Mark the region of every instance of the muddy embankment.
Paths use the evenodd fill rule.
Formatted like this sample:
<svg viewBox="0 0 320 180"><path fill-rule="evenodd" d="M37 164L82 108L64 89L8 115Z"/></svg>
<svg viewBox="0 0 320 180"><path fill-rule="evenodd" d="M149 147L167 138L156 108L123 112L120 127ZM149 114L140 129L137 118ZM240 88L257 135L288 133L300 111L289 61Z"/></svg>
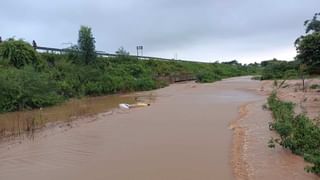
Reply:
<svg viewBox="0 0 320 180"><path fill-rule="evenodd" d="M266 99L273 90L273 81L264 81L260 83L260 89L255 92L264 97L260 100L242 105L240 108L238 117L232 124L234 127L233 152L233 161L234 171L237 179L270 179L293 180L308 179L313 180L320 179L318 176L305 172L304 168L307 164L302 157L295 155L279 146L273 149L267 147L267 143L271 137L278 137L277 133L269 131L268 123L272 121L272 117L271 112L262 108L266 103ZM282 100L294 102L297 104L296 113L302 112L302 108L309 117L315 117L316 105L318 108L318 114L319 110L320 104L309 102L314 101L316 90L307 90L307 92L303 93L299 91L301 84L296 81L287 81L284 87L278 90L278 94ZM312 84L313 80L308 84Z"/></svg>
<svg viewBox="0 0 320 180"><path fill-rule="evenodd" d="M116 110L112 115L105 113L95 116L96 121L81 124L76 128L46 136L37 137L14 145L6 143L0 144L0 179L13 180L22 178L26 180L45 179L72 179L83 180L87 179L140 180L165 180L224 179L278 179L294 177L299 179L314 178L303 172L303 160L280 148L274 149L267 148L267 142L272 134L268 129L268 123L271 119L270 113L261 109L266 97L256 93L260 88L260 82L251 80L248 76L247 77L233 78L211 84L198 84L192 83L176 84L151 92L158 99L149 107L124 111ZM234 131L230 130L230 125Z"/></svg>

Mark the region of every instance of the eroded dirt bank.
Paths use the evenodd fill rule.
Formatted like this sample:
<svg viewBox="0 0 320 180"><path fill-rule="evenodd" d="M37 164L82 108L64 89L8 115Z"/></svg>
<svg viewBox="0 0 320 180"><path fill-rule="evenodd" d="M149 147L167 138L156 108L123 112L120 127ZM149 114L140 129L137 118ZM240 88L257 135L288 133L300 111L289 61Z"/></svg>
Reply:
<svg viewBox="0 0 320 180"><path fill-rule="evenodd" d="M307 165L304 161L302 157L297 156L279 146L274 149L268 148L267 143L271 137L277 137L277 133L271 132L268 128L268 124L272 119L271 113L261 108L265 102L264 100L245 105L247 114L239 122L241 127L244 131L241 141L243 144L240 157L244 161L247 168L245 172L249 173L245 177L243 173L238 176L238 179L257 179L266 180L270 179L281 180L315 180L320 178L304 171L304 167Z"/></svg>
<svg viewBox="0 0 320 180"><path fill-rule="evenodd" d="M259 84L246 78L237 78L211 84L197 84L193 83L181 84L176 84L166 88L154 91L158 97L157 101L149 107L122 112L106 116L100 116L97 121L80 126L61 133L42 138L36 138L31 141L24 141L20 144L11 147L2 145L0 151L0 179L13 180L22 178L26 180L45 179L75 179L79 180L86 179L105 179L120 180L131 179L144 180L171 179L175 180L182 179L233 179L232 169L230 165L230 159L232 132L228 127L230 121L237 116L239 105L254 100L259 96L240 88L255 88Z"/></svg>
<svg viewBox="0 0 320 180"><path fill-rule="evenodd" d="M302 157L295 155L279 146L273 149L267 147L267 143L271 137L278 137L277 133L269 131L268 123L272 121L272 116L270 111L262 108L265 103L266 105L266 99L272 91L273 87L273 81L262 81L261 84L260 90L256 92L266 97L256 101L240 106L240 114L237 120L232 124L235 126L233 159L236 163L234 165L237 179L257 179L266 180L270 179L281 180L319 180L320 178L314 174L310 174L304 171L304 168L307 164ZM285 83L283 88L278 89L278 94L281 99L285 101L290 101L296 103L296 112L301 113L303 109L307 115L312 118L316 118L319 113L319 105L317 101L314 101L317 91L309 89L305 92L300 91L299 82L294 80L290 80Z"/></svg>

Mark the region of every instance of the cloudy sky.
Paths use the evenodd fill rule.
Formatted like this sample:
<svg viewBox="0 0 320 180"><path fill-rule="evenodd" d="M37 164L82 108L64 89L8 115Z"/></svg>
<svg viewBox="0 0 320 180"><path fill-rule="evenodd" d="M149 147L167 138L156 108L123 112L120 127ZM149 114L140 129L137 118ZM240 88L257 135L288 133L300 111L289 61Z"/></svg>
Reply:
<svg viewBox="0 0 320 180"><path fill-rule="evenodd" d="M312 17L314 13L320 11L320 0L121 0L1 0L0 11L0 35L4 39L11 37L22 38L28 41L36 40L39 46L45 46L62 48L67 47L69 43L76 43L77 35L80 25L91 26L96 40L96 48L110 53L115 52L121 45L132 54L136 54L135 46L144 45L144 55L171 58L176 56L180 59L186 59L204 61L223 61L236 59L243 63L258 61L274 58L283 59L292 59L295 55L295 49L293 43L297 37L304 33L303 21Z"/></svg>

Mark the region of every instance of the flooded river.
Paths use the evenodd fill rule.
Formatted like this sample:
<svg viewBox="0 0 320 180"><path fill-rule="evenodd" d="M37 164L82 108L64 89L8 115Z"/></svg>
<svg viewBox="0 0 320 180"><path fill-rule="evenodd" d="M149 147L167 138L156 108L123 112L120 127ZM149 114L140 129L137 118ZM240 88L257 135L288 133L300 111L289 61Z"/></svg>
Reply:
<svg viewBox="0 0 320 180"><path fill-rule="evenodd" d="M260 88L260 82L251 80L247 77L234 78L211 84L197 84L193 83L175 84L165 88L150 92L146 92L145 96L151 95L157 99L148 107L126 111L117 110L112 114L98 114L95 121L88 123L83 123L76 127L63 132L22 141L16 144L4 143L0 144L0 179L11 180L40 180L44 179L49 180L64 179L85 180L89 179L98 180L110 179L115 180L180 180L241 179L267 177L275 170L281 172L280 175L289 175L290 170L294 170L296 177L315 178L303 172L303 161L299 158L293 161L300 167L290 165L291 158L283 159L281 153L286 154L282 149L271 150L266 147L269 134L264 128L268 128L269 114L261 110L260 106L266 97L257 94L256 90ZM245 147L253 143L258 146L252 148L246 148L239 147L240 151L235 151L235 143L242 143ZM238 141L233 141L233 134L236 129L244 130ZM281 161L279 168L268 171L273 165L271 160ZM250 106L259 110L257 114L250 113ZM239 117L239 112L245 103L249 106L242 108L243 115ZM234 164L244 165L241 169ZM230 130L230 123L235 126ZM129 97L128 101L137 99ZM255 121L256 117L260 121ZM261 134L259 129L263 129Z"/></svg>
<svg viewBox="0 0 320 180"><path fill-rule="evenodd" d="M24 134L29 134L38 129L43 128L47 126L52 126L63 123L78 119L79 117L83 117L95 115L102 112L111 111L119 106L117 105L124 102L129 103L135 103L138 101L142 101L153 102L156 98L150 93L146 93L142 94L136 93L135 94L121 95L114 95L95 97L87 97L80 99L73 99L66 102L60 105L46 108L37 109L29 111L14 112L10 113L0 114L0 138L8 137L17 136Z"/></svg>

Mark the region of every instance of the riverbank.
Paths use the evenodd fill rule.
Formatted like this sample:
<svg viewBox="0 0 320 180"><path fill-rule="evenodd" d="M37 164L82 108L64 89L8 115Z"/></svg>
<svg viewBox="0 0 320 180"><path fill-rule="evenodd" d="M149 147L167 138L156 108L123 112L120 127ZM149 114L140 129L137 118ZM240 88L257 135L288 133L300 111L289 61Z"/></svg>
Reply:
<svg viewBox="0 0 320 180"><path fill-rule="evenodd" d="M244 104L239 110L241 115L235 122L236 126L233 149L233 160L235 160L235 174L238 179L282 179L286 180L297 179L308 179L312 180L319 179L318 176L305 172L304 167L308 164L300 157L293 154L288 150L286 150L279 146L273 149L268 147L268 141L273 137L279 137L275 132L269 130L268 124L273 121L271 112L263 108L266 103L266 98L271 94L273 87L273 81L262 81L260 84L260 88L256 90L256 93L260 95L262 99L248 104ZM298 81L288 81L289 85L284 88L280 89L282 95L287 95L284 97L293 97L294 85ZM292 93L289 95L288 89L292 89ZM294 97L300 97L299 95Z"/></svg>
<svg viewBox="0 0 320 180"><path fill-rule="evenodd" d="M277 89L277 96L283 101L287 101L296 104L294 111L297 114L305 113L309 118L319 122L320 118L320 79L305 79L305 90L303 90L303 84L301 80L287 80L281 87ZM274 81L263 81L261 87L260 92L266 94L270 94L274 87Z"/></svg>

